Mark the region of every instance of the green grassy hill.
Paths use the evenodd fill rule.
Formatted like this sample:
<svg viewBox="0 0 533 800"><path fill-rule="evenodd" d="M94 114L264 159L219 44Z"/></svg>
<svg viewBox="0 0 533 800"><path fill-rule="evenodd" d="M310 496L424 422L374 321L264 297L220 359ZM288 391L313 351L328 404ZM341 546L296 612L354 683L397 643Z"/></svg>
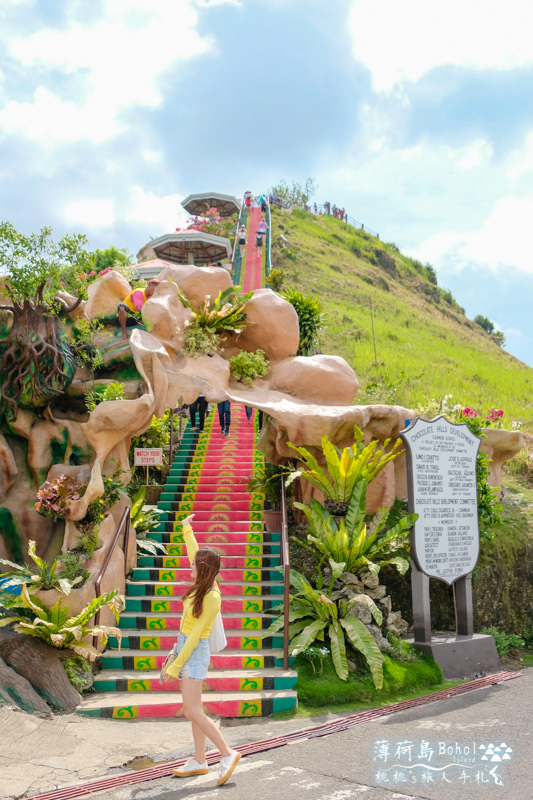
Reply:
<svg viewBox="0 0 533 800"><path fill-rule="evenodd" d="M509 429L514 421L521 422L524 430L533 430L533 370L501 348L480 326L468 319L451 294L437 286L435 270L401 254L398 248L332 217L318 216L297 209L291 212L273 210L272 218L272 266L285 271L284 287L298 289L306 295L318 295L325 315L325 326L321 336L322 352L342 355L353 368L360 382L359 403L398 403L410 408L438 410L440 400L451 394L454 402L479 409L500 408L505 411L504 427Z"/></svg>

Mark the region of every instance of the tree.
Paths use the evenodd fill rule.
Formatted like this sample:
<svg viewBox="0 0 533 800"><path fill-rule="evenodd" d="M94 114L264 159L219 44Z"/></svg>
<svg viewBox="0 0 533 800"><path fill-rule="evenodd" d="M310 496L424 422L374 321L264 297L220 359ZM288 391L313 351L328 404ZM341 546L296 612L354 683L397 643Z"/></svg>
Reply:
<svg viewBox="0 0 533 800"><path fill-rule="evenodd" d="M3 288L13 305L0 307L11 312L12 322L0 331L0 411L8 420L16 417L18 405L31 408L44 406L64 391L73 378L76 366L75 355L59 325L57 315L61 309L72 310L85 295L87 280L85 272L90 262L85 246L88 242L83 235L67 235L57 242L52 239L52 230L44 226L38 234L23 235L7 222L1 222L0 227L0 270L3 274ZM72 307L59 297L60 292L68 292L79 299Z"/></svg>
<svg viewBox="0 0 533 800"><path fill-rule="evenodd" d="M113 268L117 266L129 266L133 261L133 257L124 249L119 249L113 246L103 250L97 249L90 254L93 269L98 273L106 269Z"/></svg>
<svg viewBox="0 0 533 800"><path fill-rule="evenodd" d="M478 314L473 321L486 331L490 335L495 333L495 327L492 321L486 317Z"/></svg>
<svg viewBox="0 0 533 800"><path fill-rule="evenodd" d="M495 343L501 347L505 347L505 336L503 332L497 330L493 322L485 316L477 315L473 321L489 334Z"/></svg>
<svg viewBox="0 0 533 800"><path fill-rule="evenodd" d="M316 190L314 179L309 177L303 186L293 180L290 186L285 180L281 180L279 184L270 189L270 194L277 193L281 199L284 207L289 207L293 205L305 209L310 199Z"/></svg>

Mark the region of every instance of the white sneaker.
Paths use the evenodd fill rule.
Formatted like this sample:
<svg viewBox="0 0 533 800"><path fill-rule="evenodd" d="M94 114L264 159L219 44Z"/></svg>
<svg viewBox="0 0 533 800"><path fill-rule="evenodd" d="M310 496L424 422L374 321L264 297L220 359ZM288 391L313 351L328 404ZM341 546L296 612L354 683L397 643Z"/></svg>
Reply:
<svg viewBox="0 0 533 800"><path fill-rule="evenodd" d="M199 763L194 757L190 757L185 764L178 768L172 770L172 774L179 777L186 777L208 773L208 766L206 761Z"/></svg>
<svg viewBox="0 0 533 800"><path fill-rule="evenodd" d="M219 777L217 781L217 785L222 785L229 779L236 767L241 757L241 753L232 749L229 755L221 759L219 766Z"/></svg>

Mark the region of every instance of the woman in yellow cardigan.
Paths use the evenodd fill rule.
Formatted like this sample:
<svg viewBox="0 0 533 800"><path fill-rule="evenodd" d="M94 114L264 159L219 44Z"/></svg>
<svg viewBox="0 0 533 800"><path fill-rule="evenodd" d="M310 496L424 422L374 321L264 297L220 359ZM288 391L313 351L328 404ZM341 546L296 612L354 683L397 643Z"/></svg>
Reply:
<svg viewBox="0 0 533 800"><path fill-rule="evenodd" d="M216 725L205 713L202 706L202 682L207 676L210 658L209 645L209 633L221 606L221 596L216 580L220 565L220 555L211 548L199 548L191 526L192 514L182 521L184 538L191 567L191 575L194 582L183 597L183 610L178 641L178 657L166 671L164 680L179 679L185 717L191 722L196 754L180 768L173 770L174 775L181 777L208 773L205 750L208 737L222 754L219 769L218 785L224 784L232 774L241 756L239 752L230 749Z"/></svg>

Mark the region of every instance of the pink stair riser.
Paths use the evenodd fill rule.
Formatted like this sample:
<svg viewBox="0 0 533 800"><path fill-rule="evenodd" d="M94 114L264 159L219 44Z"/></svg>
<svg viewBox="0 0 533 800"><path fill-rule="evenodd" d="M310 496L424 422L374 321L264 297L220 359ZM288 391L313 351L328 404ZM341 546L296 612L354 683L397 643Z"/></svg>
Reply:
<svg viewBox="0 0 533 800"><path fill-rule="evenodd" d="M212 539L205 542L202 546L211 546L224 558L231 556L262 556L263 544L248 544L244 542L232 544L225 542L221 542L216 539ZM168 557L177 556L187 557L186 556L184 543L171 543L166 545Z"/></svg>
<svg viewBox="0 0 533 800"><path fill-rule="evenodd" d="M244 596L249 598L259 596L264 593L264 589L260 582L256 583L247 583L243 581L235 583L227 582L219 583L219 588L222 595ZM181 597L190 585L190 582L180 584L170 583L156 584L154 595L157 598L162 598L174 596Z"/></svg>
<svg viewBox="0 0 533 800"><path fill-rule="evenodd" d="M222 613L238 613L242 614L261 613L264 607L263 600L259 598L253 599L230 597L222 597ZM181 599L169 600L171 599L152 599L152 612L146 612L154 616L161 613L175 614L181 616L183 604Z"/></svg>
<svg viewBox="0 0 533 800"><path fill-rule="evenodd" d="M144 619L144 627L148 630L153 630L155 634L159 635L164 631L179 631L180 619L179 614L166 616L158 615L153 615L147 615ZM247 617L245 615L236 617L224 617L224 627L226 631L230 630L243 631L247 633L254 633L258 630L261 630L261 621L254 618ZM133 630L131 628L122 628L124 634L127 635ZM140 619L142 615L137 615Z"/></svg>
<svg viewBox="0 0 533 800"><path fill-rule="evenodd" d="M262 567L250 568L241 569L222 569L219 573L219 589L225 583L232 581L243 582L253 584L262 582ZM190 585L191 581L191 571L190 566L186 569L159 569L155 568L149 571L159 572L158 581L179 582ZM265 571L270 572L273 568L267 567ZM147 570L150 568L136 568L139 570Z"/></svg>
<svg viewBox="0 0 533 800"><path fill-rule="evenodd" d="M132 705L128 707L117 707L113 714L113 718L168 718L183 717L182 702L169 702L164 705ZM247 702L243 700L210 700L207 695L201 702L210 715L238 717L260 715L261 701L251 699Z"/></svg>
<svg viewBox="0 0 533 800"><path fill-rule="evenodd" d="M141 650L145 651L147 656L161 650L166 654L174 645L176 641L176 633L168 632L154 631L153 635L132 636L130 632L124 631L124 639L138 639ZM260 635L263 631L241 631L239 635L233 635L234 632L230 630L227 634L227 649L244 650L252 654L254 650L260 650L263 646L263 637Z"/></svg>

